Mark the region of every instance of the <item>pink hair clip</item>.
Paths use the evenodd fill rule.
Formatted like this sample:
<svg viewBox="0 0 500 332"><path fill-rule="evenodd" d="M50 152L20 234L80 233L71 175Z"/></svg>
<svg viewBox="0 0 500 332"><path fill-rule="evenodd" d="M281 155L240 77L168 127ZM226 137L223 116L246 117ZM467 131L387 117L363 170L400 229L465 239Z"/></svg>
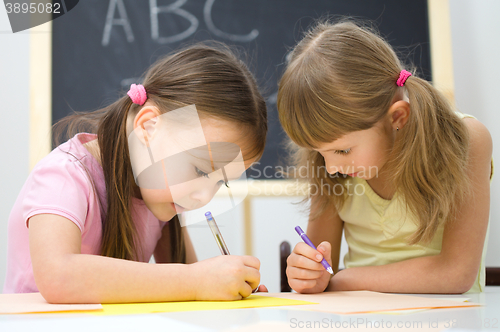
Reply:
<svg viewBox="0 0 500 332"><path fill-rule="evenodd" d="M408 78L408 77L412 75L411 73L405 70L401 70L399 77L396 83L398 86L403 87L405 83Z"/></svg>
<svg viewBox="0 0 500 332"><path fill-rule="evenodd" d="M134 84L131 84L130 88L127 94L131 99L133 103L137 104L142 106L145 102L147 100L147 96L146 91L143 85L139 84L138 85Z"/></svg>

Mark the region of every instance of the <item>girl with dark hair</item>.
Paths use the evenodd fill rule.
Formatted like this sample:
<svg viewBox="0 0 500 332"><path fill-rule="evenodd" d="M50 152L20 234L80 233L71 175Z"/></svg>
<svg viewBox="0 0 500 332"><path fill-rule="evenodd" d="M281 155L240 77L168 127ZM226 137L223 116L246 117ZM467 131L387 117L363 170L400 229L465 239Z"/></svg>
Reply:
<svg viewBox="0 0 500 332"><path fill-rule="evenodd" d="M133 85L128 93L106 108L94 112L71 115L56 124L56 129L66 129L71 139L60 145L36 165L24 186L12 210L9 220L8 267L4 293L40 292L50 303L92 303L197 300L232 300L247 297L260 284L259 259L248 256L221 256L198 262L187 233L180 227L178 214L185 210L198 208L208 203L223 183L240 175L263 154L267 128L266 105L248 68L226 47L197 44L160 59L147 71L142 85ZM153 140L165 134L159 127L163 117L177 112L181 118L195 107L210 155L208 166L190 158L162 159L159 163L162 177L145 180L135 167L155 153L134 160L131 139L138 132L143 134L137 142L150 153ZM218 144L237 146L242 155L239 171L214 172L214 147ZM189 177L191 185L179 184L175 171ZM172 187L183 186L183 197L177 196ZM178 142L166 140L160 143L167 148ZM192 133L188 130L180 140L191 140ZM158 264L147 264L153 254ZM158 188L150 188L151 183L164 183ZM83 127L90 133L80 133Z"/></svg>

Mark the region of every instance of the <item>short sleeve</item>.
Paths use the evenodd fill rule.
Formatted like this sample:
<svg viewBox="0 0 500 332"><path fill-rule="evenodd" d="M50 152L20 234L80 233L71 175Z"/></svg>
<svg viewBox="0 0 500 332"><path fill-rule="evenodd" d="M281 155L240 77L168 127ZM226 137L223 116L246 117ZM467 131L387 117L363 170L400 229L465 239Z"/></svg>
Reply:
<svg viewBox="0 0 500 332"><path fill-rule="evenodd" d="M30 217L39 214L55 214L66 218L74 222L79 228L83 232L85 221L88 213L89 205L89 198L91 190L91 184L87 174L78 160L62 159L58 158L40 162L33 170L30 175L29 182L25 196L22 202L22 214L27 226L27 222Z"/></svg>

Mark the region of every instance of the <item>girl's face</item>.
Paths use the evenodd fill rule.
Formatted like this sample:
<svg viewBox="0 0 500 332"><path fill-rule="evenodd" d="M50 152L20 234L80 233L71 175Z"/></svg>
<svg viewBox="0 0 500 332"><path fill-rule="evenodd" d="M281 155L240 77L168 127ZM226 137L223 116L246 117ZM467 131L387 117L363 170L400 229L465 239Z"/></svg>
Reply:
<svg viewBox="0 0 500 332"><path fill-rule="evenodd" d="M339 173L368 180L378 177L380 172L388 160L394 141L394 136L391 125L383 119L370 129L348 133L340 138L330 143L322 143L315 150L319 152L324 158L327 172L331 174Z"/></svg>
<svg viewBox="0 0 500 332"><path fill-rule="evenodd" d="M165 181L166 189L148 189L140 187L140 197L149 209L159 220L166 221L170 220L178 213L188 210L193 210L206 205L225 182L238 179L245 170L249 168L255 159L231 163L224 162L220 163L217 159L222 159L230 149L229 154L233 159L235 156L234 147L239 151L239 146L244 146L244 140L241 136L241 129L232 122L211 118L200 118L205 138L209 145L204 147L192 149L187 152L176 155L173 161L169 163L170 158L165 161L164 169L166 169L165 176L157 181Z"/></svg>

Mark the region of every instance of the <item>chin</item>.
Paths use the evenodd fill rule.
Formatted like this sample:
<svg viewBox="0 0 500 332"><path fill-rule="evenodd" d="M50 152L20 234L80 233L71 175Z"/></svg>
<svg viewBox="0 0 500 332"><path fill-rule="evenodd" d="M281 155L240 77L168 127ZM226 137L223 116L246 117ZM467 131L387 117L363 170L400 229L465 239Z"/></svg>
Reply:
<svg viewBox="0 0 500 332"><path fill-rule="evenodd" d="M378 177L376 176L378 175L372 176L364 175L366 176L360 176L359 178L363 179L367 181L372 180Z"/></svg>
<svg viewBox="0 0 500 332"><path fill-rule="evenodd" d="M153 213L153 214L157 219L161 221L166 222L170 221L174 216L175 218L176 213L166 212L162 213Z"/></svg>

